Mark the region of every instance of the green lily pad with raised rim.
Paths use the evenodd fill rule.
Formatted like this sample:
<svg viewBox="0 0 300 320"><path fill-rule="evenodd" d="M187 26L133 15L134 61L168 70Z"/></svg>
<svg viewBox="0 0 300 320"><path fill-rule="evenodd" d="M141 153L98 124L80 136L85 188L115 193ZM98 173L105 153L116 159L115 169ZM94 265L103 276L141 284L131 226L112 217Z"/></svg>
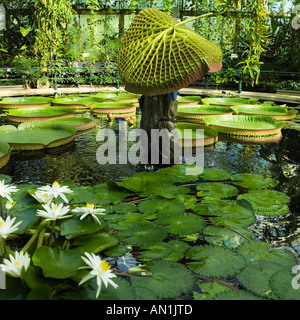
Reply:
<svg viewBox="0 0 300 320"><path fill-rule="evenodd" d="M267 116L259 116L255 115L251 116L243 115L229 115L231 116L224 115L219 116L213 116L205 117L204 120L205 124L210 126L219 132L225 134L230 135L241 136L254 137L252 136L259 137L275 135L280 134L283 124L278 123L275 119Z"/></svg>
<svg viewBox="0 0 300 320"><path fill-rule="evenodd" d="M202 105L198 104L193 104L187 105L189 104L184 104L179 106L177 110L177 120L184 119L188 119L200 121L205 117L215 115L230 115L234 112L232 110L226 107L218 106Z"/></svg>
<svg viewBox="0 0 300 320"><path fill-rule="evenodd" d="M0 142L5 142L9 144L15 150L40 150L40 149L56 147L67 143L73 140L75 136L76 129L72 126L64 124L53 123L37 122L25 122L21 124L17 128L11 125L7 125L0 127Z"/></svg>
<svg viewBox="0 0 300 320"><path fill-rule="evenodd" d="M214 145L218 140L218 135L217 131L212 128L200 124L185 122L178 122L176 125L177 132L179 132L178 141L179 145L188 147L188 146L192 147L197 146L207 146ZM197 129L200 130L197 133Z"/></svg>
<svg viewBox="0 0 300 320"><path fill-rule="evenodd" d="M288 110L285 106L263 105L240 105L236 106L233 106L232 108L236 114L249 115L263 115L272 117L277 120L283 121L284 120L290 120L296 117L296 116L298 112L297 110Z"/></svg>
<svg viewBox="0 0 300 320"><path fill-rule="evenodd" d="M25 108L37 106L51 106L52 101L53 99L52 98L42 97L31 96L29 97L9 97L5 98L1 101L0 102L0 108L10 109L11 107L12 109L19 108Z"/></svg>
<svg viewBox="0 0 300 320"><path fill-rule="evenodd" d="M135 115L136 111L136 107L132 103L126 102L120 103L122 102L101 102L103 103L98 103L91 105L91 112L99 117L105 117L109 114L112 116L131 116Z"/></svg>
<svg viewBox="0 0 300 320"><path fill-rule="evenodd" d="M60 107L58 106L73 108L76 112L77 113L81 113L86 111L89 110L91 105L97 103L103 102L104 100L103 98L97 97L89 96L91 97L69 97L63 98L53 99L52 104L55 106Z"/></svg>
<svg viewBox="0 0 300 320"><path fill-rule="evenodd" d="M7 116L8 120L15 122L38 122L56 118L72 116L74 114L74 110L71 108L67 108L45 107L33 107L31 108L26 108L11 110L7 113Z"/></svg>
<svg viewBox="0 0 300 320"><path fill-rule="evenodd" d="M244 104L258 104L258 99L248 99L237 97L233 97L235 98L205 98L201 100L202 103L206 105L223 106L231 107L231 106Z"/></svg>
<svg viewBox="0 0 300 320"><path fill-rule="evenodd" d="M9 144L5 142L0 142L0 168L4 167L8 162L10 158L11 150L11 148Z"/></svg>
<svg viewBox="0 0 300 320"><path fill-rule="evenodd" d="M200 102L202 98L200 97L202 96L182 96L178 95L177 100L179 104L179 106L182 104L196 104Z"/></svg>
<svg viewBox="0 0 300 320"><path fill-rule="evenodd" d="M60 118L52 119L45 121L48 123L59 123L71 125L75 127L78 131L82 130L86 130L94 127L94 122L93 120L89 118L71 117L62 117Z"/></svg>

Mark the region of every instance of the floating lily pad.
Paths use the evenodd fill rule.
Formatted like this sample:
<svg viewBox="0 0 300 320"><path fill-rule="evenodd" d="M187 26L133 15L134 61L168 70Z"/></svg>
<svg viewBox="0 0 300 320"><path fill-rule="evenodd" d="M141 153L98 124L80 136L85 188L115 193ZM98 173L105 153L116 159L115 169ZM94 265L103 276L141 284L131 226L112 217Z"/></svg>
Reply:
<svg viewBox="0 0 300 320"><path fill-rule="evenodd" d="M75 136L76 129L69 125L52 123L38 122L32 123L24 123L20 124L18 128L10 125L7 125L0 127L0 142L6 142L12 147L16 150L36 150L55 147L65 144L73 140Z"/></svg>
<svg viewBox="0 0 300 320"><path fill-rule="evenodd" d="M74 109L76 113L80 113L85 112L89 110L91 105L97 103L103 102L105 100L104 99L97 97L68 97L64 98L61 98L53 99L52 104L55 106L59 106L72 108Z"/></svg>
<svg viewBox="0 0 300 320"><path fill-rule="evenodd" d="M231 185L222 183L212 182L207 182L209 183L203 183L199 184L196 188L199 192L196 194L201 197L206 197L206 196L210 197L221 198L230 198L236 196L238 193L238 189L235 187Z"/></svg>
<svg viewBox="0 0 300 320"><path fill-rule="evenodd" d="M267 261L258 261L259 266L252 265L250 264L246 266L244 270L237 276L238 281L250 291L269 300L273 300L277 298L276 294L271 290L270 285L270 279L274 273L279 271L283 271L286 269L281 265L273 262Z"/></svg>
<svg viewBox="0 0 300 320"><path fill-rule="evenodd" d="M178 213L182 213L185 211L185 207L183 203L180 201L176 199L166 199L162 198L158 197L160 198L145 200L139 203L138 207L139 211L145 214L156 213L156 211L159 215L163 214L174 213L174 214Z"/></svg>
<svg viewBox="0 0 300 320"><path fill-rule="evenodd" d="M0 102L0 108L10 109L23 108L33 107L37 106L38 107L47 106L51 106L52 100L54 99L50 98L42 97L37 97L34 96L30 97L13 97L5 98L1 101Z"/></svg>
<svg viewBox="0 0 300 320"><path fill-rule="evenodd" d="M278 182L274 179L269 178L263 179L262 175L245 173L243 174L236 174L231 177L231 179L235 185L237 185L244 188L251 189L268 189L276 186Z"/></svg>
<svg viewBox="0 0 300 320"><path fill-rule="evenodd" d="M200 36L190 29L184 26L184 22L180 23L169 15L154 8L148 8L143 10L135 17L123 38L119 52L118 67L121 79L125 82L125 89L130 92L149 95L158 95L171 92L187 86L208 72L215 72L220 70L222 66L222 52L218 46Z"/></svg>
<svg viewBox="0 0 300 320"><path fill-rule="evenodd" d="M7 114L7 116L8 120L16 122L39 122L57 118L66 117L72 116L74 114L74 110L70 108L43 107L36 107L32 108L24 108L16 110L10 110Z"/></svg>
<svg viewBox="0 0 300 320"><path fill-rule="evenodd" d="M205 277L222 278L233 276L240 272L245 266L245 261L243 257L235 252L227 248L204 245L205 246L196 246L190 249L186 254L186 259L199 260L195 262L189 262L188 265L194 272Z"/></svg>
<svg viewBox="0 0 300 320"><path fill-rule="evenodd" d="M238 301L251 300L249 301L258 300L263 300L263 299L255 295L245 291L239 291L229 290L231 291L226 291L216 295L214 299L215 300L229 300Z"/></svg>
<svg viewBox="0 0 300 320"><path fill-rule="evenodd" d="M242 105L249 104L258 104L258 99L248 99L237 97L233 98L205 98L201 100L202 103L206 105L225 106L230 107L235 105L239 105L244 104Z"/></svg>
<svg viewBox="0 0 300 320"><path fill-rule="evenodd" d="M213 145L218 141L218 135L217 131L213 129L206 126L194 123L182 122L177 122L176 127L178 134L178 141L179 145L186 147L204 146L208 146Z"/></svg>
<svg viewBox="0 0 300 320"><path fill-rule="evenodd" d="M221 181L229 179L231 177L231 173L229 171L221 169L211 168L207 168L203 170L203 171L200 175L201 178L206 180L215 181Z"/></svg>
<svg viewBox="0 0 300 320"><path fill-rule="evenodd" d="M274 293L278 296L280 300L300 300L300 290L298 289L293 288L292 283L295 277L295 274L290 274L292 273L288 270L281 270L272 274L270 278L270 286Z"/></svg>
<svg viewBox="0 0 300 320"><path fill-rule="evenodd" d="M134 287L141 287L146 288L150 290L160 299L171 299L180 296L189 292L193 287L195 283L195 277L189 269L182 266L173 262L163 261L152 261L147 263L147 271L150 272L151 276L137 277L132 277L131 282Z"/></svg>
<svg viewBox="0 0 300 320"><path fill-rule="evenodd" d="M143 261L148 261L156 259L160 259L166 257L170 255L174 252L174 248L171 244L163 242L161 243L155 244L151 246L143 247L141 248L146 251L142 251L141 253L141 257Z"/></svg>
<svg viewBox="0 0 300 320"><path fill-rule="evenodd" d="M238 196L239 201L241 198L250 202L256 214L271 216L280 215L285 214L289 212L289 207L285 204L290 201L290 198L285 194L275 190L249 190L248 194L243 194Z"/></svg>
<svg viewBox="0 0 300 320"><path fill-rule="evenodd" d="M204 228L206 224L204 219L200 216L194 214L186 213L180 213L178 214L174 214L162 215L154 222L165 227L168 232L174 234L179 234L184 235L199 232Z"/></svg>
<svg viewBox="0 0 300 320"><path fill-rule="evenodd" d="M53 123L53 122L57 123L61 123L71 125L75 127L77 131L86 130L90 129L90 128L94 127L94 122L92 119L88 118L83 118L75 117L69 116L71 117L65 117L48 120L45 122Z"/></svg>
<svg viewBox="0 0 300 320"><path fill-rule="evenodd" d="M84 264L81 258L81 254L77 251L73 250L63 250L58 252L54 249L49 247L39 247L35 252L32 258L33 262L35 266L39 266L43 271L44 276L53 278L62 279L68 278L74 276L78 273L78 268L83 266Z"/></svg>
<svg viewBox="0 0 300 320"><path fill-rule="evenodd" d="M179 104L179 105L186 104L196 104L200 102L201 100L201 96L183 96L179 95L177 96L177 100Z"/></svg>
<svg viewBox="0 0 300 320"><path fill-rule="evenodd" d="M177 110L177 120L190 119L199 121L203 120L204 117L215 115L232 115L233 111L230 109L226 107L217 106L201 105L195 105L189 104L191 105L179 105L178 109Z"/></svg>
<svg viewBox="0 0 300 320"><path fill-rule="evenodd" d="M259 267L259 261L262 260L273 262L278 264L286 268L291 268L297 264L295 255L291 252L285 249L280 249L278 248L272 249L270 244L262 242L256 241L249 241L251 242L246 242L242 244L237 248L237 252L244 257L248 264L252 264Z"/></svg>
<svg viewBox="0 0 300 320"><path fill-rule="evenodd" d="M126 243L130 245L139 246L147 246L155 244L161 241L166 237L167 233L165 228L161 226L151 223L134 223L129 226L125 229L119 231L118 236Z"/></svg>
<svg viewBox="0 0 300 320"><path fill-rule="evenodd" d="M285 106L263 105L240 105L232 107L232 108L236 114L249 115L262 115L269 116L281 121L286 120L290 120L296 117L296 116L298 112L297 110L288 110Z"/></svg>
<svg viewBox="0 0 300 320"><path fill-rule="evenodd" d="M91 109L92 113L98 117L107 117L108 114L115 117L120 116L131 116L135 115L136 111L136 105L135 107L132 103L120 102L103 102L101 103L96 103L91 105Z"/></svg>
<svg viewBox="0 0 300 320"><path fill-rule="evenodd" d="M11 150L11 148L9 144L5 142L0 142L0 168L4 167L8 162L10 158Z"/></svg>
<svg viewBox="0 0 300 320"><path fill-rule="evenodd" d="M204 118L204 122L208 125L212 127L219 132L224 134L231 135L253 137L261 137L265 136L276 135L280 133L283 126L283 124L278 123L275 119L267 116L259 116L255 115L251 116L241 115L232 115L230 116L222 115L220 116L210 116Z"/></svg>
<svg viewBox="0 0 300 320"><path fill-rule="evenodd" d="M243 243L249 240L246 239L251 239L253 238L253 234L249 231L248 230L243 228L239 228L235 230L230 230L220 226L208 226L202 230L206 241L210 243L211 244L219 246L223 246L234 249Z"/></svg>

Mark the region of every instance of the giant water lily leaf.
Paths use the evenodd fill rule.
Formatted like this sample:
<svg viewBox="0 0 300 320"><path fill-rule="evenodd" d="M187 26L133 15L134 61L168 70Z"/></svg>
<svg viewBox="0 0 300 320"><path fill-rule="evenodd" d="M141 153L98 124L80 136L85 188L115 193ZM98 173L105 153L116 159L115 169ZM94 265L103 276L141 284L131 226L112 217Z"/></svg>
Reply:
<svg viewBox="0 0 300 320"><path fill-rule="evenodd" d="M255 174L246 173L242 174L236 174L231 177L231 179L235 185L241 186L241 187L249 189L268 189L276 186L277 182L275 179L268 178L264 179L261 175Z"/></svg>
<svg viewBox="0 0 300 320"><path fill-rule="evenodd" d="M193 287L195 283L195 278L191 271L181 265L172 262L164 261L153 261L147 263L147 270L150 272L151 276L139 277L132 277L131 282L134 287L141 287L146 288L150 290L160 299L169 299L177 297L181 295L189 292Z"/></svg>
<svg viewBox="0 0 300 320"><path fill-rule="evenodd" d="M285 120L289 120L295 118L298 112L297 110L289 110L284 106L262 105L238 105L231 108L235 111L236 114L255 115L264 115L269 116L281 121Z"/></svg>
<svg viewBox="0 0 300 320"><path fill-rule="evenodd" d="M210 126L219 132L225 134L239 136L256 137L260 137L276 135L280 134L283 124L278 123L274 118L268 116L248 115L219 115L217 116L210 116L203 118L205 124Z"/></svg>
<svg viewBox="0 0 300 320"><path fill-rule="evenodd" d="M76 130L74 127L68 125L62 124L53 123L35 122L31 123L27 122L19 125L18 128L10 125L5 125L0 128L0 142L6 142L12 147L16 150L35 150L47 148L56 147L67 143L74 139Z"/></svg>
<svg viewBox="0 0 300 320"><path fill-rule="evenodd" d="M248 104L256 104L258 103L258 99L247 99L238 97L230 98L226 97L228 98L205 98L201 100L202 103L206 105L225 106L230 107L235 105Z"/></svg>
<svg viewBox="0 0 300 320"><path fill-rule="evenodd" d="M205 245L203 246L196 246L190 249L186 254L186 259L199 260L197 261L188 263L188 266L196 273L203 276L217 278L224 278L232 276L240 272L245 266L245 261L243 257L230 249L219 247Z"/></svg>
<svg viewBox="0 0 300 320"><path fill-rule="evenodd" d="M126 90L135 93L150 95L156 95L168 93L179 89L185 87L200 78L208 72L215 72L220 70L222 66L222 52L218 46L205 39L191 30L168 15L156 9L149 8L142 11L135 17L125 35L120 48L118 66L121 78L125 83Z"/></svg>
<svg viewBox="0 0 300 320"><path fill-rule="evenodd" d="M32 258L33 264L40 267L43 271L44 276L53 278L62 279L68 278L76 275L78 271L78 268L83 266L84 264L81 258L81 254L77 251L73 250L65 250L58 252L55 249L47 247L39 247L35 252Z"/></svg>
<svg viewBox="0 0 300 320"><path fill-rule="evenodd" d="M285 267L290 268L297 264L295 255L291 252L287 250L283 249L272 249L270 244L262 242L256 241L249 241L251 242L246 242L242 244L238 247L237 252L244 257L248 264L252 264L259 267L259 261L262 260L273 262Z"/></svg>
<svg viewBox="0 0 300 320"><path fill-rule="evenodd" d="M53 99L52 98L42 97L37 97L34 96L30 97L8 97L3 99L0 103L0 107L2 108L9 109L24 108L36 106L50 106Z"/></svg>

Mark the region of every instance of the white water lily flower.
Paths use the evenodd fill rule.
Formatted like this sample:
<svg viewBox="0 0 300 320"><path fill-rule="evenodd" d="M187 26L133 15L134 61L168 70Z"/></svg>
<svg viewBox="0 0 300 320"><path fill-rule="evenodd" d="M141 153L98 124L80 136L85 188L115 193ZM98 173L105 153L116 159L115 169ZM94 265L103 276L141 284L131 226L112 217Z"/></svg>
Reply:
<svg viewBox="0 0 300 320"><path fill-rule="evenodd" d="M44 204L50 204L54 197L53 195L48 195L47 193L39 191L37 191L33 194L32 195L39 203Z"/></svg>
<svg viewBox="0 0 300 320"><path fill-rule="evenodd" d="M8 274L13 277L21 277L26 270L27 270L30 263L30 259L27 252L24 255L23 252L15 252L15 257L14 257L10 254L9 256L10 260L6 259L3 260L4 264L0 264L0 269L4 272Z"/></svg>
<svg viewBox="0 0 300 320"><path fill-rule="evenodd" d="M99 296L103 282L106 288L110 283L114 288L119 288L117 287L119 286L110 279L116 277L116 275L112 273L110 269L110 265L107 261L103 260L98 256L92 253L84 252L87 257L81 257L88 266L89 267L82 267L78 269L86 268L90 268L92 269L89 274L80 281L79 285L80 285L87 281L96 276L97 280L98 290L97 288L96 299Z"/></svg>
<svg viewBox="0 0 300 320"><path fill-rule="evenodd" d="M60 184L56 181L51 185L53 186L46 186L40 187L36 190L39 192L43 192L41 193L47 194L48 197L52 197L56 199L56 198L60 197L67 203L68 203L68 199L66 198L65 193L68 194L70 194L74 192L66 186L60 186Z"/></svg>
<svg viewBox="0 0 300 320"><path fill-rule="evenodd" d="M37 216L40 216L44 218L49 221L50 221L67 218L71 217L73 215L66 215L69 211L70 210L69 206L63 207L63 205L62 203L58 205L51 203L51 208L48 204L44 204L42 205L45 210L42 210L38 209L37 212Z"/></svg>
<svg viewBox="0 0 300 320"><path fill-rule="evenodd" d="M96 216L97 215L105 215L105 213L104 213L106 210L102 208L95 209L94 206L95 208L94 204L87 204L86 207L78 207L72 210L72 212L79 213L83 213L80 218L80 220L81 220L87 216L87 215L91 215L100 225L101 223Z"/></svg>
<svg viewBox="0 0 300 320"><path fill-rule="evenodd" d="M13 203L14 202L12 198L10 196L11 193L19 191L20 190L15 187L16 186L12 186L6 185L4 180L0 181L0 196L7 199L8 200Z"/></svg>
<svg viewBox="0 0 300 320"><path fill-rule="evenodd" d="M21 221L18 222L14 225L13 225L16 218L15 217L11 219L11 218L9 215L4 221L2 217L0 217L0 237L4 238L4 239L9 235L15 232L15 231L19 229L17 227L23 222Z"/></svg>

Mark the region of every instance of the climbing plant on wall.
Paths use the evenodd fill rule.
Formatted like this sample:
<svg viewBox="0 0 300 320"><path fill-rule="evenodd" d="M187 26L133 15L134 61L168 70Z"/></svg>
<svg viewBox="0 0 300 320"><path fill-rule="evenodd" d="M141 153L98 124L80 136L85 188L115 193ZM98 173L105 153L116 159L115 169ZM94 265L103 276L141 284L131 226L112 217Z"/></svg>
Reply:
<svg viewBox="0 0 300 320"><path fill-rule="evenodd" d="M41 59L41 66L45 72L47 65L51 59L55 59L61 55L63 55L63 51L64 45L60 51L60 45L68 42L68 32L67 28L72 19L75 12L72 8L70 0L62 0L58 1L52 0L37 0L35 3L35 13L38 23L36 40L34 47L35 54Z"/></svg>

